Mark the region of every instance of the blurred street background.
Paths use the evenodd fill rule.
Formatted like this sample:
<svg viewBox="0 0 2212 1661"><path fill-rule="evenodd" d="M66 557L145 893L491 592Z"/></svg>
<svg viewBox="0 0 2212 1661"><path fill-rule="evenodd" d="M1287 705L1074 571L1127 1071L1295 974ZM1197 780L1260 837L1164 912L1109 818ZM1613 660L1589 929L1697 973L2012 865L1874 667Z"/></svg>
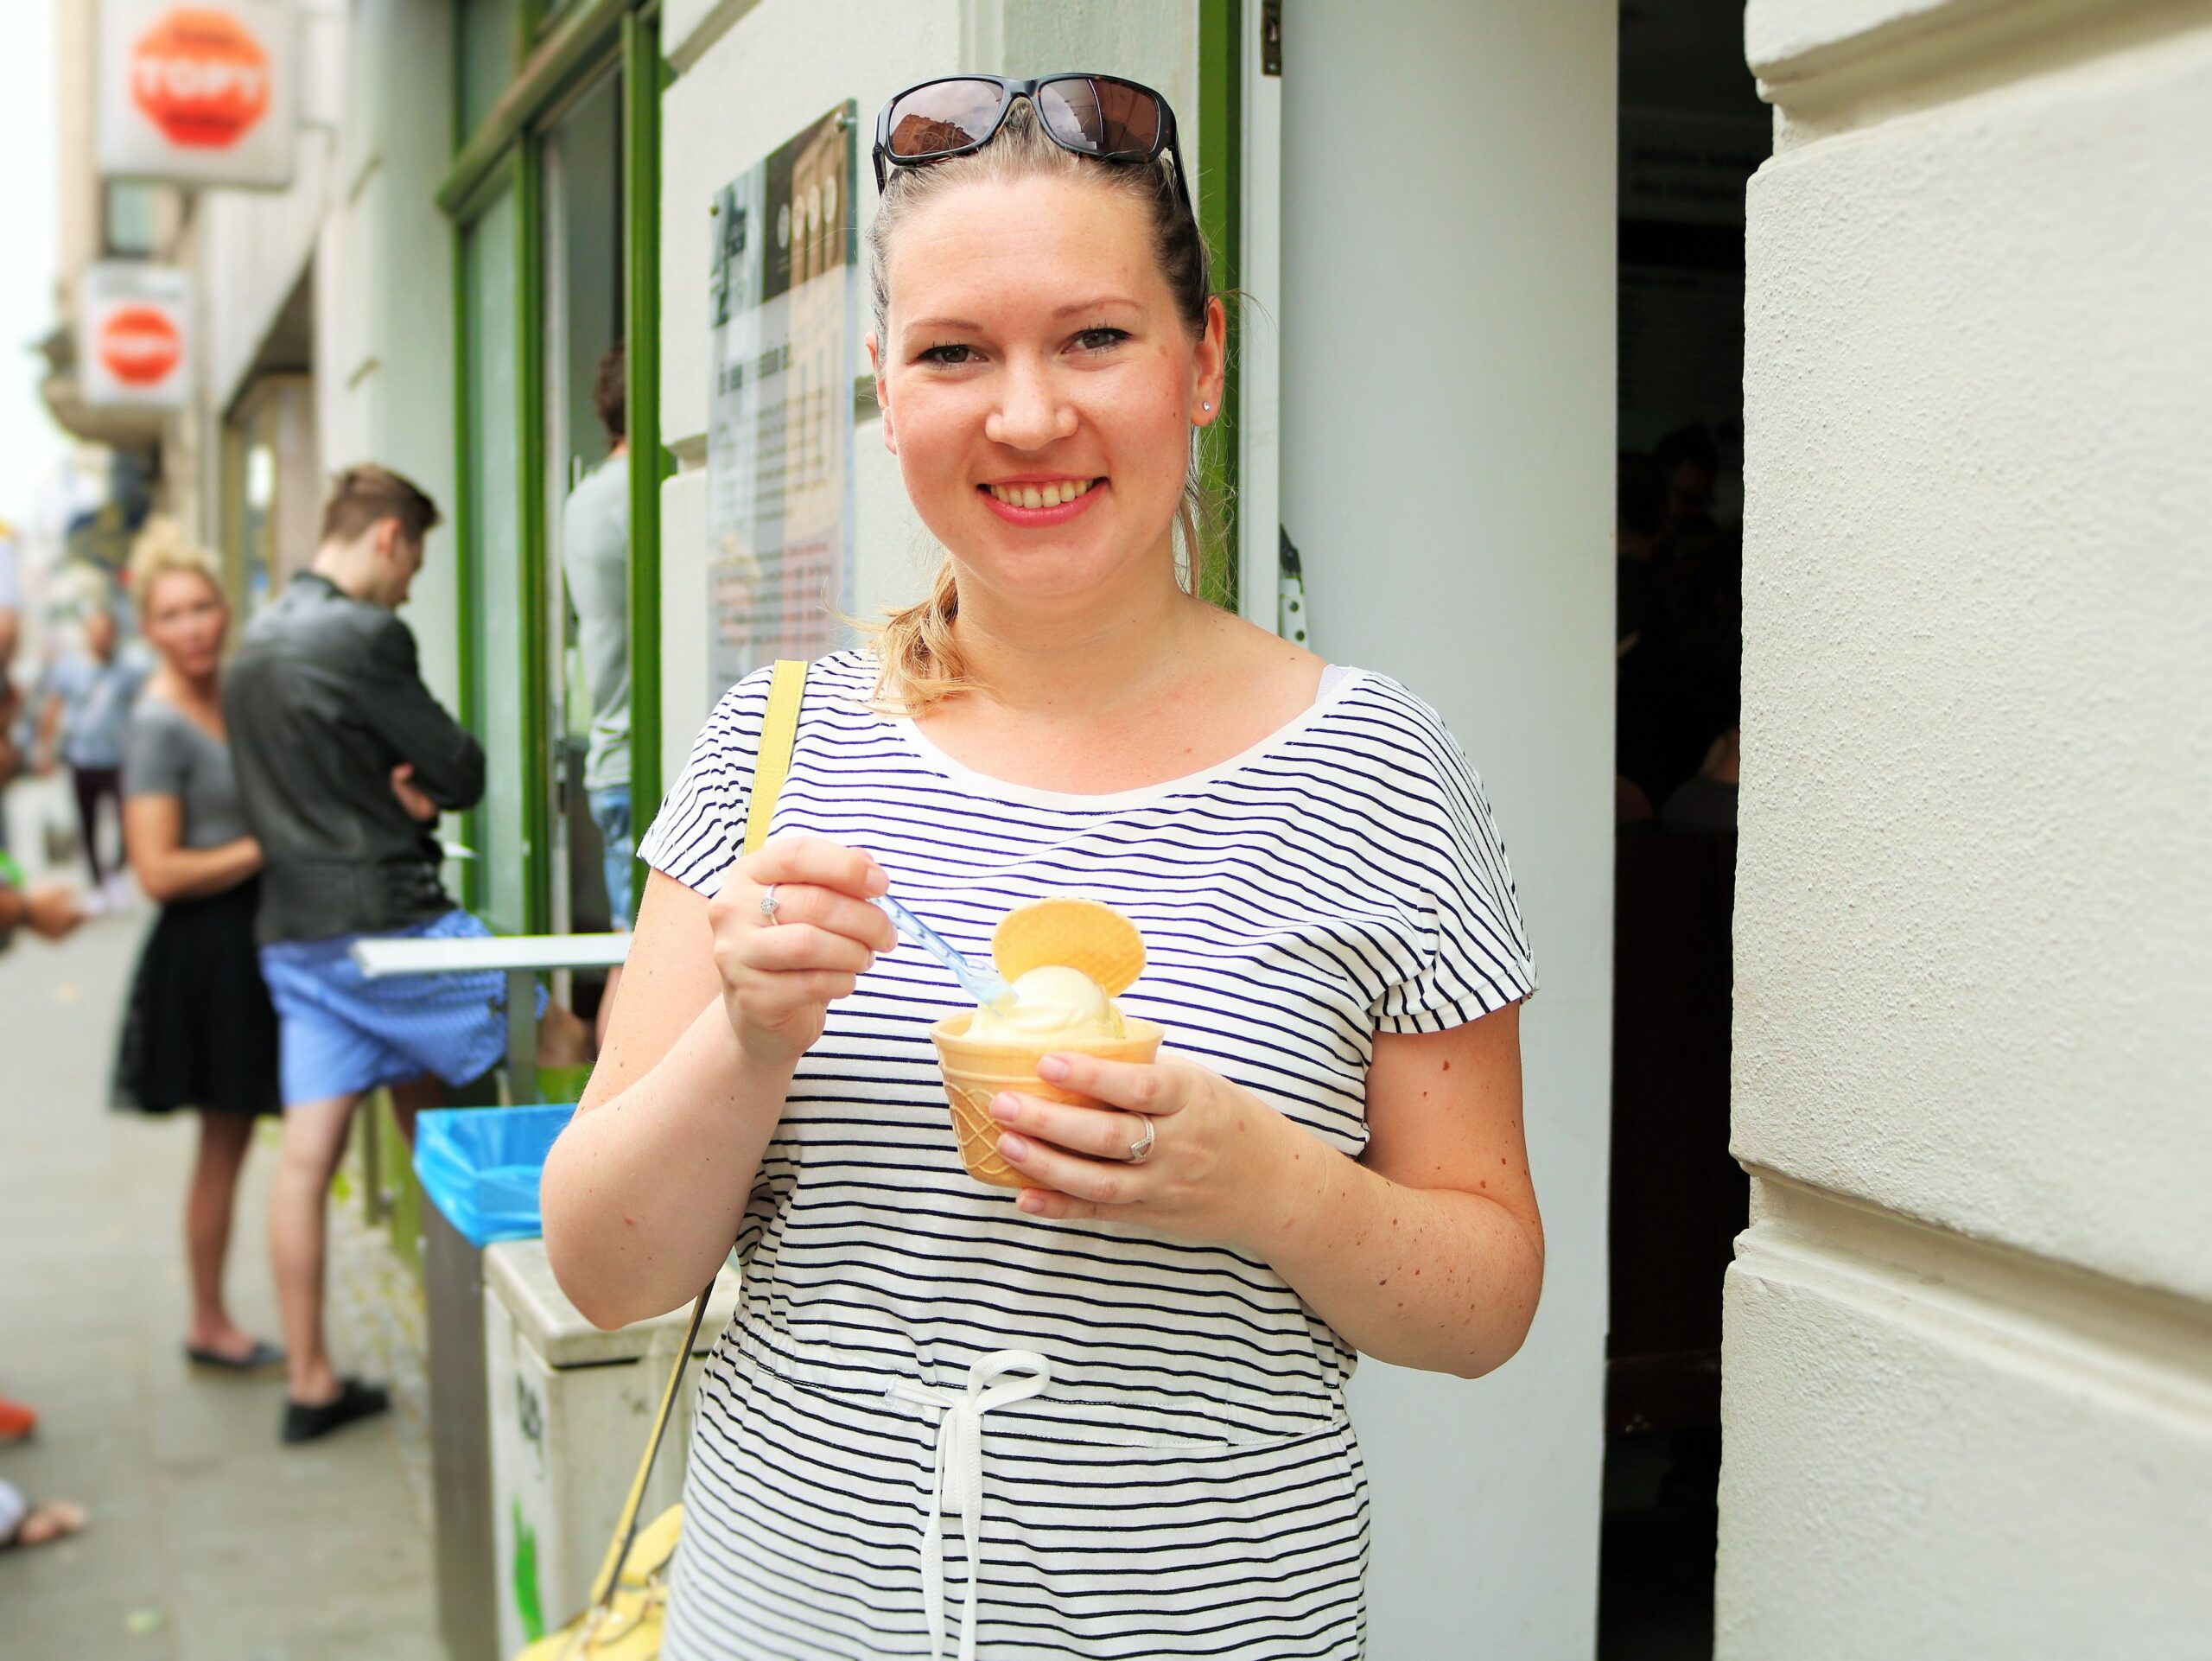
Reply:
<svg viewBox="0 0 2212 1661"><path fill-rule="evenodd" d="M332 1323L340 1360L397 1384L395 1414L304 1450L280 1447L272 1434L283 1395L283 1373L236 1378L188 1366L178 1338L186 1280L178 1215L194 1130L188 1117L158 1123L103 1111L121 997L151 910L140 901L90 923L59 945L0 955L0 1215L7 1251L0 1281L0 1391L37 1404L41 1422L32 1441L0 1450L0 1473L35 1496L65 1493L86 1504L93 1522L85 1534L40 1550L0 1555L0 1656L45 1661L416 1661L435 1653L421 1289L379 1231L360 1223L355 1185L334 1208ZM247 1164L232 1280L235 1313L251 1331L277 1330L259 1227L274 1149L266 1135ZM52 784L10 792L16 847L29 846Z"/></svg>

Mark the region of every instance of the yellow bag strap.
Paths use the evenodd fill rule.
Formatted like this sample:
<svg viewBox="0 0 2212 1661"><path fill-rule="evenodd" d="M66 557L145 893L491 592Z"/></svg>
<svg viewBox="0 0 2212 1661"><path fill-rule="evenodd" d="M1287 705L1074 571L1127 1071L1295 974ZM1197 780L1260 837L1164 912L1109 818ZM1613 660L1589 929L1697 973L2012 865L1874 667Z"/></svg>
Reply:
<svg viewBox="0 0 2212 1661"><path fill-rule="evenodd" d="M747 855L756 850L764 840L791 760L808 666L804 661L779 660L774 665L749 800L742 849ZM626 1496L607 1553L594 1581L588 1608L598 1609L610 1599L637 1534L644 1495L715 1285L711 1279L695 1303L687 1333L672 1367L643 1457Z"/></svg>
<svg viewBox="0 0 2212 1661"><path fill-rule="evenodd" d="M772 811L788 773L793 750L808 665L804 661L779 660L774 665L759 748L742 849L748 855L757 850L767 836Z"/></svg>

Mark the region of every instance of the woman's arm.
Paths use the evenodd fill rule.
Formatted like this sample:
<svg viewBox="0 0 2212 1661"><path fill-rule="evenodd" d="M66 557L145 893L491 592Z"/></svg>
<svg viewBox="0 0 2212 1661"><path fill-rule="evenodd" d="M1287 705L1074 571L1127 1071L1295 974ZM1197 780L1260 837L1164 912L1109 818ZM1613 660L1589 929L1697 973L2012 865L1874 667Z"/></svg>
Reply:
<svg viewBox="0 0 2212 1661"><path fill-rule="evenodd" d="M1517 1004L1438 1034L1377 1034L1368 1080L1369 1149L1360 1162L1345 1157L1245 1090L1203 1068L1171 1060L1147 1067L1072 1056L1047 1058L1039 1071L1050 1080L1113 1107L1060 1106L1028 1097L1001 1098L993 1111L1012 1130L1001 1149L1037 1186L1020 1195L1022 1209L1041 1216L1135 1223L1183 1238L1219 1241L1267 1263L1350 1344L1380 1360L1474 1378L1503 1363L1525 1338L1541 1290L1544 1243L1522 1136ZM1141 1168L1125 1161L1134 1131L1131 1112L1154 1117L1154 1153Z"/></svg>
<svg viewBox="0 0 2212 1661"><path fill-rule="evenodd" d="M130 796L124 803L123 819L126 853L135 875L149 897L162 904L225 892L262 869L263 856L257 842L250 836L202 850L183 845L181 803L178 797L164 793Z"/></svg>
<svg viewBox="0 0 2212 1661"><path fill-rule="evenodd" d="M1368 1085L1369 1149L1357 1163L1308 1136L1274 1226L1255 1243L1258 1253L1356 1349L1395 1364L1477 1378L1503 1364L1522 1346L1538 1304L1544 1263L1543 1231L1524 1145L1517 1003L1439 1034L1377 1034Z"/></svg>
<svg viewBox="0 0 2212 1661"><path fill-rule="evenodd" d="M854 978L896 939L887 918L857 895L884 891L881 875L867 855L815 838L779 839L737 863L712 901L658 872L651 872L604 1049L581 1105L549 1156L542 1185L543 1232L550 1261L564 1293L588 1320L608 1328L667 1312L697 1295L730 1251L798 1058L818 1037L829 1001L852 992ZM765 926L757 903L767 883L779 885L779 924Z"/></svg>

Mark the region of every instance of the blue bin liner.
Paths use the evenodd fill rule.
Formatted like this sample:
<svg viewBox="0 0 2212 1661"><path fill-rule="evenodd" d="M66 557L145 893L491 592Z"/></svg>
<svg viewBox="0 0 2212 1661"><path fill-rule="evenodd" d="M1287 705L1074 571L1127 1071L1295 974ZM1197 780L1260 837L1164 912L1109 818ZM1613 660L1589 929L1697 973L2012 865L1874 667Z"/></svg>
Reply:
<svg viewBox="0 0 2212 1661"><path fill-rule="evenodd" d="M542 1232L538 1182L551 1144L575 1111L572 1104L427 1111L418 1116L413 1165L426 1196L461 1235L480 1248L499 1241L538 1238Z"/></svg>

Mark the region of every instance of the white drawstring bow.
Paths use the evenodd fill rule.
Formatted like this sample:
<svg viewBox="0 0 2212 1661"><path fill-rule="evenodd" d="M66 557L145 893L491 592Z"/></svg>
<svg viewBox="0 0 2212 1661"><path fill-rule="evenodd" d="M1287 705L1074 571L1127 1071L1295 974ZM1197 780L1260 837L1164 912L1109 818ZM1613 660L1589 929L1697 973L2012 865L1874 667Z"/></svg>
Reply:
<svg viewBox="0 0 2212 1661"><path fill-rule="evenodd" d="M956 1509L962 1519L967 1562L967 1597L962 1617L957 1661L973 1661L976 1652L982 1486L982 1421L987 1412L1036 1396L1050 1384L1050 1364L1044 1355L1010 1349L987 1355L972 1365L964 1393L906 1381L893 1382L888 1393L896 1398L942 1409L935 1448L935 1481L922 1543L922 1571L925 1611L931 1661L943 1661L945 1623L944 1514ZM1028 1375L1001 1383L1008 1373Z"/></svg>

